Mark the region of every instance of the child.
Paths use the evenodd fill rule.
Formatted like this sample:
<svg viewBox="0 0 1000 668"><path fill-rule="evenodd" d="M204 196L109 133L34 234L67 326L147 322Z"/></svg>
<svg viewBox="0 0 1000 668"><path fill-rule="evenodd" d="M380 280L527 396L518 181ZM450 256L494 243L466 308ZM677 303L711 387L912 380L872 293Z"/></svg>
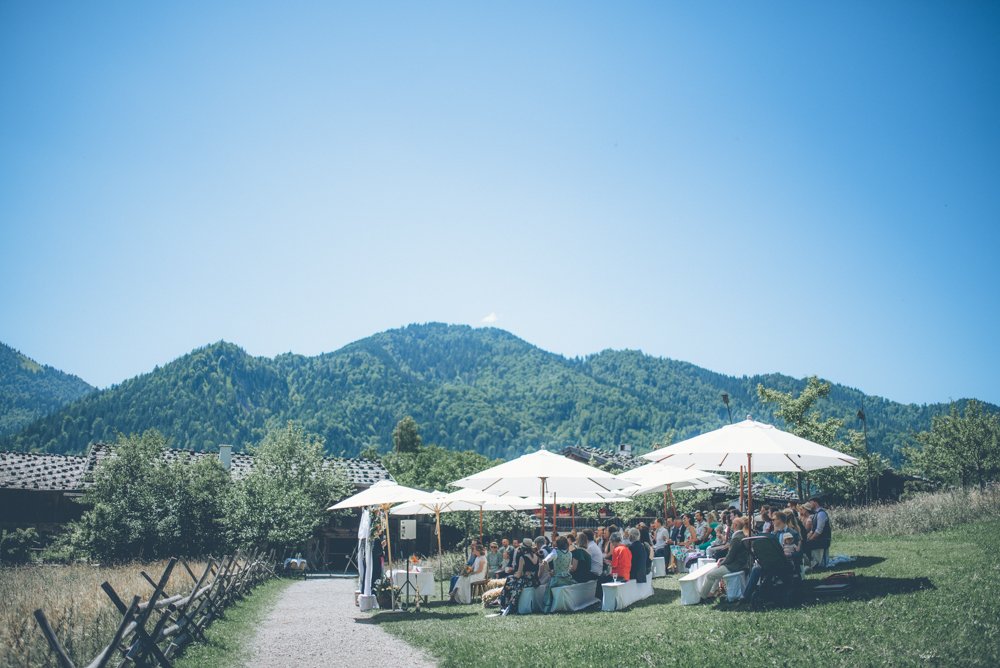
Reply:
<svg viewBox="0 0 1000 668"><path fill-rule="evenodd" d="M783 550L786 557L791 558L795 556L798 551L798 547L795 543L794 535L786 532L783 536Z"/></svg>

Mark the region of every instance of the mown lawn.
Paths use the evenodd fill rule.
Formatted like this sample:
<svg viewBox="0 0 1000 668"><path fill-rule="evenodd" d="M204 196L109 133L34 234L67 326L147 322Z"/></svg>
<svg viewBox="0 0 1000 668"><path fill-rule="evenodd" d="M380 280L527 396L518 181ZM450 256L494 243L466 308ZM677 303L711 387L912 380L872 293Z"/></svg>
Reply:
<svg viewBox="0 0 1000 668"><path fill-rule="evenodd" d="M831 554L849 554L861 558L848 568L860 577L853 594L826 598L809 597L794 608L749 610L720 605L680 606L676 576L655 580L656 595L624 611L609 614L598 611L542 616L487 618L483 607L433 604L418 614L376 614L373 620L386 630L427 651L445 667L478 665L541 666L697 665L711 667L777 665L818 666L920 665L925 666L999 666L1000 658L1000 520L993 519L938 532L902 537L836 536Z"/></svg>

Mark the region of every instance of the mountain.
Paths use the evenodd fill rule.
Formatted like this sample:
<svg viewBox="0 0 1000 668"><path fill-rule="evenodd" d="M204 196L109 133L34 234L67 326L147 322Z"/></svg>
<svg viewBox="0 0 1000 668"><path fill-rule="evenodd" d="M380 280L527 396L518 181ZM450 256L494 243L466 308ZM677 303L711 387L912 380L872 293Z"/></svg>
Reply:
<svg viewBox="0 0 1000 668"><path fill-rule="evenodd" d="M48 366L44 366L0 342L0 436L16 433L39 418L49 414L95 389L76 376L70 375Z"/></svg>
<svg viewBox="0 0 1000 668"><path fill-rule="evenodd" d="M330 454L354 455L369 444L387 450L396 421L409 413L419 422L424 442L506 459L539 447L575 443L607 448L624 441L642 450L668 437L675 440L723 425L729 420L720 393L730 394L734 420L751 413L757 419L773 420L771 408L757 402L757 383L787 391L800 390L806 381L781 375L734 377L718 374L684 362L650 356L637 351L605 351L583 358L570 359L542 350L501 329L427 324L386 331L312 358L288 353L274 358L253 357L231 343L221 342L199 349L149 373L86 396L1 441L0 447L57 452L81 452L90 442L150 428L162 430L177 446L203 450L226 442L239 446L259 440L269 423L295 420L325 437ZM856 414L863 401L872 449L900 461L900 447L912 433L929 428L931 417L947 410L947 405L903 405L836 384L820 407L825 415L843 417L848 427L860 428Z"/></svg>

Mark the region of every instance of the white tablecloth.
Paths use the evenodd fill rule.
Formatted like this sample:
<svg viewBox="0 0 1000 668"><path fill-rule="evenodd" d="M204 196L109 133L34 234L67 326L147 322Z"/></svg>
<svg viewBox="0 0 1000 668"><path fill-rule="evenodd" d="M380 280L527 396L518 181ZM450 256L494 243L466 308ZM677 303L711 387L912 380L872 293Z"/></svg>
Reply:
<svg viewBox="0 0 1000 668"><path fill-rule="evenodd" d="M421 596L428 597L436 594L433 569L428 568L417 571L411 568L409 573L410 583ZM407 576L405 570L391 570L390 572L394 587L404 587L406 582ZM407 591L401 591L401 596L405 597ZM411 597L414 594L414 590L410 590Z"/></svg>
<svg viewBox="0 0 1000 668"><path fill-rule="evenodd" d="M654 592L651 581L640 583L634 580L623 583L606 583L602 584L603 593L602 610L607 611L621 610L638 601L652 596Z"/></svg>

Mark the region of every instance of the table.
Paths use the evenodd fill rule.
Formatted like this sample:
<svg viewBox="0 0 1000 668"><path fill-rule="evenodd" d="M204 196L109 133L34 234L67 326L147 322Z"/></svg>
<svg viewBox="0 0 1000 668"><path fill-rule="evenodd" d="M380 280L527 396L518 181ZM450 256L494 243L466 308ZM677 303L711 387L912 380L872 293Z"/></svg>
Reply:
<svg viewBox="0 0 1000 668"><path fill-rule="evenodd" d="M430 568L426 568L418 570L411 568L409 572L410 584L417 589L409 591L411 597L419 593L420 596L427 597L435 595L435 582L433 570ZM406 570L395 569L387 572L392 577L393 586L399 588L404 588L407 577ZM401 589L400 596L405 600L407 592Z"/></svg>

